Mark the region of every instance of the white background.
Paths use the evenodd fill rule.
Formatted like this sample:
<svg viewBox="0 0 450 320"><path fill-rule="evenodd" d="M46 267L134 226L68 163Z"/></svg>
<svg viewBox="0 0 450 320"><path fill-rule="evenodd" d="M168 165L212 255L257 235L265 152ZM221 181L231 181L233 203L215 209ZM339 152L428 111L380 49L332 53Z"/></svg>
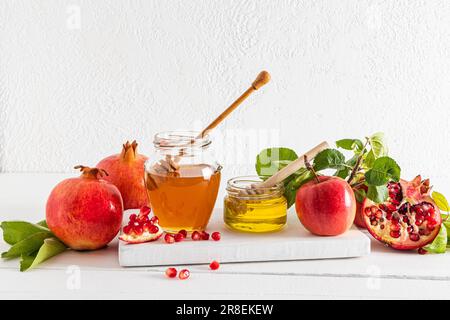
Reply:
<svg viewBox="0 0 450 320"><path fill-rule="evenodd" d="M93 165L106 155L117 152L126 139L137 139L144 153L151 153L153 135L160 130L202 128L246 89L260 70L267 69L272 75L273 81L252 97L221 126L215 141L220 151L216 156L224 165L224 177L253 173L253 159L260 148L273 145L289 146L300 152L324 140L333 141L340 138L361 137L377 131L384 131L389 139L391 154L400 163L405 179L419 173L432 178L436 188L449 190L450 82L450 1L440 1L258 1L108 0L74 1L52 0L1 0L0 5L0 166L2 172L71 172L75 164ZM248 139L256 133L257 141ZM236 130L242 137L235 139Z"/></svg>

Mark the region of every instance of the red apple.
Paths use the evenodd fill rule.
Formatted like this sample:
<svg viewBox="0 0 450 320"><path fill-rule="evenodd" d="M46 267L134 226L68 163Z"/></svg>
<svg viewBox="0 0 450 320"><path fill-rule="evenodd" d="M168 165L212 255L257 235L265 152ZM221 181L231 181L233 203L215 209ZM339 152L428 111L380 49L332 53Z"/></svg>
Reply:
<svg viewBox="0 0 450 320"><path fill-rule="evenodd" d="M305 184L297 191L296 198L296 208L297 214L301 222L307 230L314 234L322 236L333 236L341 234L347 231L351 226L355 218L356 206L356 202L353 190L347 182L339 177L319 176L319 182L315 179Z"/></svg>
<svg viewBox="0 0 450 320"><path fill-rule="evenodd" d="M59 183L52 191L48 199L46 206L46 220L50 229L55 235L59 239L72 249L79 250L93 250L101 248L105 246L116 236L120 229L123 215L123 203L121 195L117 187L106 181L99 178L105 173L101 169L79 166L82 172L81 177L66 179Z"/></svg>

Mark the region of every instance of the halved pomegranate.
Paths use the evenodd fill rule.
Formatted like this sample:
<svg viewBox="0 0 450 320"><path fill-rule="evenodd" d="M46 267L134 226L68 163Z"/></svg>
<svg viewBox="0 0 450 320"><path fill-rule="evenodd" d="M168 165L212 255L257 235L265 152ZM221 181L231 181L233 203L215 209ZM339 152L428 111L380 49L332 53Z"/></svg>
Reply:
<svg viewBox="0 0 450 320"><path fill-rule="evenodd" d="M145 206L140 209L139 215L133 214L130 215L128 224L123 227L123 232L119 239L128 243L133 244L148 242L158 240L163 234L163 230L158 224L158 219L154 217L149 218L150 208Z"/></svg>
<svg viewBox="0 0 450 320"><path fill-rule="evenodd" d="M377 204L366 198L363 204L364 220L368 230L372 235L376 239L395 249L404 250L410 250L420 248L432 242L438 234L442 221L439 209L430 196L430 179L422 180L420 174L410 182L403 180L388 183L388 188L389 196L387 201L381 204Z"/></svg>

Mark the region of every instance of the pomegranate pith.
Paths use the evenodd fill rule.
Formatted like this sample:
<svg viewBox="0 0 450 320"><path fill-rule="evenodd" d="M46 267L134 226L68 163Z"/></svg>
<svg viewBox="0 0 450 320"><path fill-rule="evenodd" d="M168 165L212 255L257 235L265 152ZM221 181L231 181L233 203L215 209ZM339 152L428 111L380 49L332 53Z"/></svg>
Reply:
<svg viewBox="0 0 450 320"><path fill-rule="evenodd" d="M376 204L368 199L364 199L363 208L364 220L368 230L376 239L395 249L404 250L418 249L432 242L438 234L442 220L439 210L429 195L430 191L430 183L428 179L422 181L421 176L418 176L410 182L403 180L399 182L390 182L387 186L389 195L388 200L384 203Z"/></svg>

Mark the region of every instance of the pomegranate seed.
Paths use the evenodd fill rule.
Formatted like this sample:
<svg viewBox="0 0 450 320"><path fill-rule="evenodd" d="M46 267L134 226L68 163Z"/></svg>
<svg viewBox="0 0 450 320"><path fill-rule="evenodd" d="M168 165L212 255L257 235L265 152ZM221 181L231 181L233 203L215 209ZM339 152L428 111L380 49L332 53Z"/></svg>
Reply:
<svg viewBox="0 0 450 320"><path fill-rule="evenodd" d="M182 234L178 233L174 235L174 238L175 242L180 242L184 240L184 236Z"/></svg>
<svg viewBox="0 0 450 320"><path fill-rule="evenodd" d="M421 226L423 224L423 220L419 219L415 221L415 223L417 226Z"/></svg>
<svg viewBox="0 0 450 320"><path fill-rule="evenodd" d="M392 220L392 213L387 213L386 218L388 220Z"/></svg>
<svg viewBox="0 0 450 320"><path fill-rule="evenodd" d="M391 237L394 238L399 238L401 234L400 233L399 231L391 231L390 234Z"/></svg>
<svg viewBox="0 0 450 320"><path fill-rule="evenodd" d="M150 218L150 222L152 222L154 224L158 224L159 222L159 221L158 217L154 216Z"/></svg>
<svg viewBox="0 0 450 320"><path fill-rule="evenodd" d="M147 216L138 216L137 218L137 222L141 225L143 226L144 223L148 222L148 220L149 220Z"/></svg>
<svg viewBox="0 0 450 320"><path fill-rule="evenodd" d="M382 230L386 227L384 225L380 225L380 229Z"/></svg>
<svg viewBox="0 0 450 320"><path fill-rule="evenodd" d="M175 278L177 275L177 271L176 269L171 267L172 268L167 268L165 272L165 275L169 278Z"/></svg>
<svg viewBox="0 0 450 320"><path fill-rule="evenodd" d="M184 269L180 271L179 275L179 279L184 280L188 278L189 278L190 274L189 270L185 269Z"/></svg>
<svg viewBox="0 0 450 320"><path fill-rule="evenodd" d="M136 222L137 215L135 214L131 214L129 218L129 220L134 222L135 220Z"/></svg>
<svg viewBox="0 0 450 320"><path fill-rule="evenodd" d="M423 248L419 248L418 251L419 254L424 255L428 253L427 250L426 250Z"/></svg>
<svg viewBox="0 0 450 320"><path fill-rule="evenodd" d="M175 239L173 235L171 234L166 234L164 238L165 242L169 244L171 244L175 242Z"/></svg>
<svg viewBox="0 0 450 320"><path fill-rule="evenodd" d="M378 218L378 219L382 218L382 216L383 214L381 210L377 210L376 214L376 218Z"/></svg>
<svg viewBox="0 0 450 320"><path fill-rule="evenodd" d="M420 236L418 234L414 233L411 233L409 237L411 241L415 241L415 242L420 240Z"/></svg>
<svg viewBox="0 0 450 320"><path fill-rule="evenodd" d="M394 212L396 210L396 206L392 204L388 204L386 207L388 212Z"/></svg>
<svg viewBox="0 0 450 320"><path fill-rule="evenodd" d="M370 217L371 215L371 208L367 207L366 209L365 207L365 212L366 216Z"/></svg>
<svg viewBox="0 0 450 320"><path fill-rule="evenodd" d="M378 208L376 206L372 206L371 209L371 213L374 214L377 212Z"/></svg>
<svg viewBox="0 0 450 320"><path fill-rule="evenodd" d="M216 270L218 269L220 265L219 262L215 261L212 261L209 266L211 270Z"/></svg>
<svg viewBox="0 0 450 320"><path fill-rule="evenodd" d="M150 224L152 223L146 222L143 224L143 230L147 232L150 232L150 228L154 225Z"/></svg>
<svg viewBox="0 0 450 320"><path fill-rule="evenodd" d="M188 237L187 236L187 231L183 229L184 230L180 230L178 233L183 235L184 238Z"/></svg>
<svg viewBox="0 0 450 320"><path fill-rule="evenodd" d="M194 231L191 236L192 240L196 241L201 240L202 236L201 236L200 232L196 231Z"/></svg>
<svg viewBox="0 0 450 320"><path fill-rule="evenodd" d="M391 224L390 229L392 231L399 231L401 229L400 225L396 224Z"/></svg>
<svg viewBox="0 0 450 320"><path fill-rule="evenodd" d="M375 220L371 220L371 225L373 226L375 226L379 223Z"/></svg>
<svg viewBox="0 0 450 320"><path fill-rule="evenodd" d="M155 234L159 232L159 227L155 225L151 225L149 229L149 232L153 234Z"/></svg>
<svg viewBox="0 0 450 320"><path fill-rule="evenodd" d="M202 240L209 240L210 236L210 234L204 231L201 233L201 236Z"/></svg>
<svg viewBox="0 0 450 320"><path fill-rule="evenodd" d="M144 207L141 207L140 211L140 215L144 216L148 216L151 211L151 208L147 206L142 206Z"/></svg>
<svg viewBox="0 0 450 320"><path fill-rule="evenodd" d="M412 233L414 231L414 227L410 226L407 227L407 232L410 233Z"/></svg>
<svg viewBox="0 0 450 320"><path fill-rule="evenodd" d="M143 230L142 226L138 226L140 225L136 226L133 228L133 229L137 236L138 235L142 235L143 231Z"/></svg>
<svg viewBox="0 0 450 320"><path fill-rule="evenodd" d="M128 226L124 226L123 231L123 233L129 235L132 230L131 226L127 225Z"/></svg>
<svg viewBox="0 0 450 320"><path fill-rule="evenodd" d="M221 239L221 235L220 232L213 232L211 236L214 241L219 241Z"/></svg>

